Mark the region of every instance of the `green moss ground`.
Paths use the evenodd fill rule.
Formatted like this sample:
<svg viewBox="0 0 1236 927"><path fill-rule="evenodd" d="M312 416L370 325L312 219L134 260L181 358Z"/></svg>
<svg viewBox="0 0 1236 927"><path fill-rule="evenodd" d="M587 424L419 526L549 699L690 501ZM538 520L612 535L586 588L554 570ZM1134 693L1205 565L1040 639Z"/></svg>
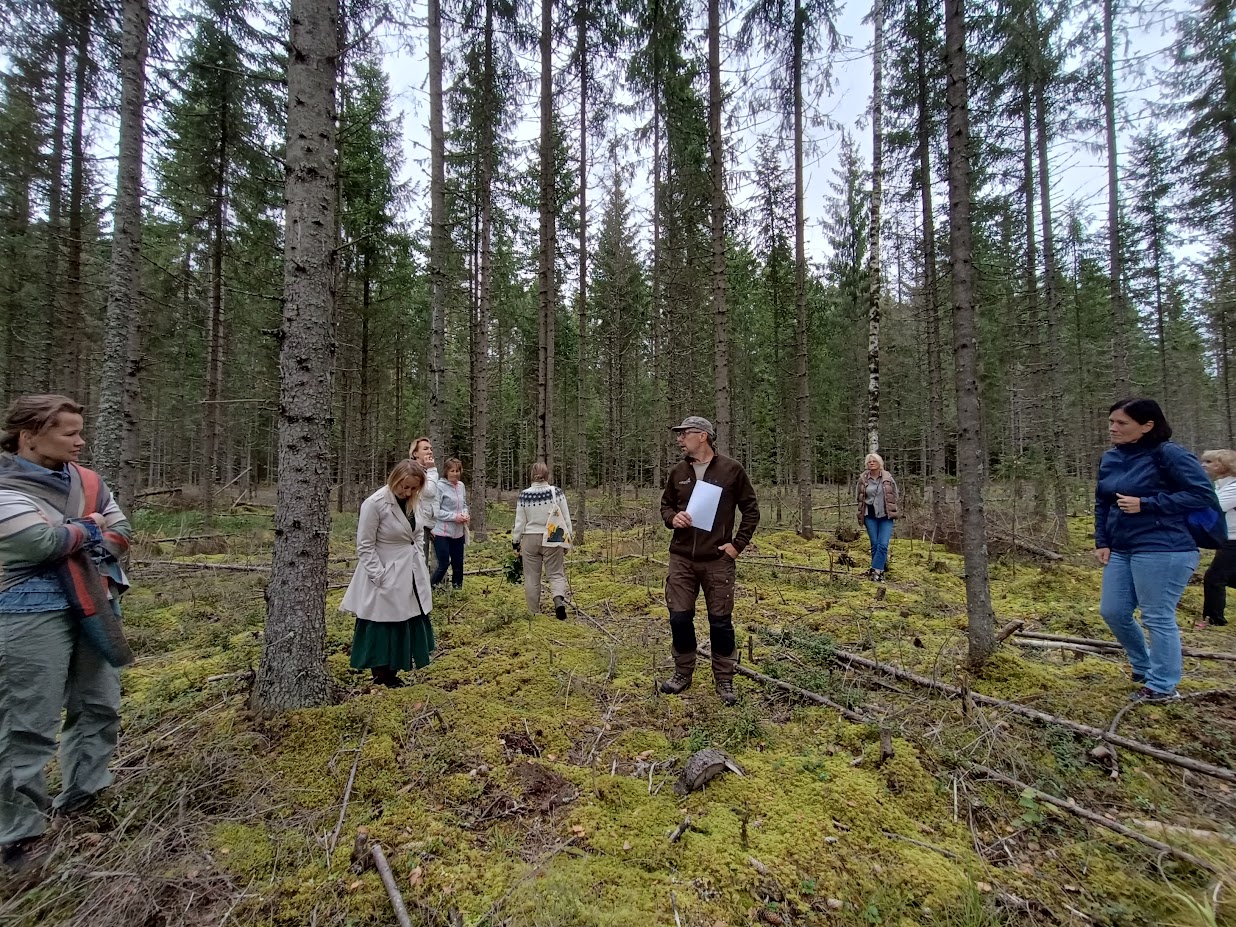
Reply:
<svg viewBox="0 0 1236 927"><path fill-rule="evenodd" d="M376 690L347 666L351 620L337 611L341 587L328 598L328 663L342 697L336 705L260 722L246 711L249 671L260 657L265 574L146 568L124 604L138 663L124 674L126 733L105 808L65 830L52 865L61 877L6 898L1 923L340 925L393 924L389 901L376 872L349 870L354 835L362 825L385 849L415 923L544 925L935 924L1197 924L1234 922L1230 904L1206 905L1213 880L1193 869L1029 799L957 773L964 760L980 761L1124 821L1145 818L1235 833L1229 788L1122 751L1119 780L1086 759L1092 742L985 709L963 718L957 704L897 682L894 691L828 663L834 645L954 682L964 674L966 616L961 558L920 542L897 538L883 597L841 555L865 564L866 541L804 540L770 526L741 563L735 616L745 663L883 717L894 735L895 756L880 766L878 731L740 678L738 707L722 708L703 665L683 698L660 696L653 685L670 671L661 578L668 532L650 524L622 530L593 530L568 561L577 616L565 623L524 613L522 591L495 574L469 576L463 592L437 596L434 617L441 653L405 690ZM971 687L1102 727L1128 697L1127 667L1117 659L1004 645ZM997 619L1080 636L1110 637L1097 612L1099 571L1085 556L1085 523L1076 521L1066 562L999 561L991 569ZM1236 711L1230 699L1141 708L1126 717L1120 732L1229 767L1236 758ZM231 521L225 550L185 555L181 544L139 544L142 558L266 565L272 540L269 518L256 514ZM727 750L745 768L681 799L671 786L687 755L710 744ZM1236 634L1191 629L1200 611L1200 586L1189 587L1180 613L1186 645L1236 651ZM1185 691L1234 686L1234 664L1186 660ZM510 547L499 536L468 551L469 570L502 567ZM138 523L149 539L197 532L192 516ZM332 558L349 557L355 519L339 518L332 534ZM1185 846L1231 872L1236 850L1188 842ZM357 773L333 853L328 846L358 747ZM82 872L131 872L100 885ZM346 584L348 564L335 563L331 583ZM676 843L667 836L688 815L691 825Z"/></svg>

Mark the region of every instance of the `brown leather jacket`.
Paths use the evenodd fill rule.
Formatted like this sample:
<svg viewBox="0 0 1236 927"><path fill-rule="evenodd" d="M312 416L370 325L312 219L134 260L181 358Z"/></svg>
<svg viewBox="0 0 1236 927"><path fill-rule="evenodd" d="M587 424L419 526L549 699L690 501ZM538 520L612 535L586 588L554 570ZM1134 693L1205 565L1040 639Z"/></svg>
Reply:
<svg viewBox="0 0 1236 927"><path fill-rule="evenodd" d="M899 495L897 486L894 479L887 470L883 470L880 477L883 485L884 501L886 517L896 519L899 515ZM864 470L858 481L856 492L856 497L858 509L857 514L858 521L862 523L866 516L866 489L872 479L868 470Z"/></svg>
<svg viewBox="0 0 1236 927"><path fill-rule="evenodd" d="M712 531L706 532L694 527L674 529L669 552L700 561L715 560L725 555L719 548L731 542L740 554L749 543L760 520L758 500L748 476L743 468L735 459L716 453L705 470L704 481L720 486L722 493ZM661 516L667 527L672 528L672 521L676 513L685 511L696 482L695 471L690 460L682 460L672 468L661 501ZM738 533L734 534L735 508L743 513Z"/></svg>

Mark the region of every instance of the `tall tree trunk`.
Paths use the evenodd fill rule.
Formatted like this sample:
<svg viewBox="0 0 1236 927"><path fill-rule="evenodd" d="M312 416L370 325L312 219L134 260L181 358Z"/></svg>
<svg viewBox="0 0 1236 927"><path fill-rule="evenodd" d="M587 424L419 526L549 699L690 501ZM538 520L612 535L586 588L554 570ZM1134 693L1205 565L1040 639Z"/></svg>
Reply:
<svg viewBox="0 0 1236 927"><path fill-rule="evenodd" d="M1027 365L1029 372L1025 385L1026 434L1033 452L1034 518L1040 531L1047 527L1047 499L1052 493L1052 483L1049 477L1047 459L1055 454L1048 445L1046 431L1051 427L1042 421L1041 412L1047 409L1049 387L1042 370L1041 322L1038 283L1038 251L1035 223L1034 115L1031 76L1028 68L1024 68L1022 92L1023 164L1023 198L1025 249L1024 285L1025 293L1025 329L1029 361Z"/></svg>
<svg viewBox="0 0 1236 927"><path fill-rule="evenodd" d="M72 123L70 146L70 189L65 277L65 298L60 326L59 355L62 390L78 398L84 386L81 330L84 322L83 279L84 190L85 183L84 119L89 57L90 11L88 4L83 2L74 6L77 19L75 23L75 72Z"/></svg>
<svg viewBox="0 0 1236 927"><path fill-rule="evenodd" d="M725 230L726 196L724 174L724 151L722 131L722 95L720 41L721 22L720 13L720 0L708 0L709 90L709 161L712 186L711 213L711 298L714 326L714 359L717 447L723 453L730 454L731 406L729 379L729 326L726 295L726 253Z"/></svg>
<svg viewBox="0 0 1236 927"><path fill-rule="evenodd" d="M213 525L215 497L219 477L222 434L222 394L225 339L225 312L223 282L224 251L227 239L228 189L227 175L230 146L228 109L230 104L228 82L225 74L221 98L221 124L210 235L210 299L207 320L206 397L203 418L203 439L204 457L202 478L204 523L208 527Z"/></svg>
<svg viewBox="0 0 1236 927"><path fill-rule="evenodd" d="M46 313L46 338L40 363L42 389L47 392L63 388L58 382L61 370L57 364L60 349L61 314L63 306L61 260L63 245L63 200L66 122L68 117L68 71L69 9L65 2L57 3L58 11L58 22L56 34L56 63L54 117L51 160L49 166L48 249L48 277Z"/></svg>
<svg viewBox="0 0 1236 927"><path fill-rule="evenodd" d="M1104 0L1104 107L1107 155L1109 271L1109 294L1112 335L1113 383L1116 396L1127 396L1131 389L1128 362L1128 344L1129 334L1123 282L1122 251L1118 183L1118 157L1114 79L1114 32L1115 0Z"/></svg>
<svg viewBox="0 0 1236 927"><path fill-rule="evenodd" d="M443 98L442 21L440 0L428 0L428 40L430 151L430 236L429 277L431 317L430 329L429 384L429 433L436 446L443 444L445 431L445 404L444 399L445 349L446 251L448 242L445 179L445 136L443 122Z"/></svg>
<svg viewBox="0 0 1236 927"><path fill-rule="evenodd" d="M947 83L950 217L951 293L954 333L955 381L958 426L957 449L967 598L969 662L972 669L980 669L996 647L989 586L984 495L986 454L978 382L979 363L972 244L967 66L965 43L966 32L964 0L946 0L945 20Z"/></svg>
<svg viewBox="0 0 1236 927"><path fill-rule="evenodd" d="M795 221L795 333L797 397L796 404L798 459L797 476L800 534L807 539L813 539L812 500L811 440L808 363L808 319L806 293L805 221L803 148L804 143L802 77L805 14L800 0L795 0L793 44L794 145Z"/></svg>
<svg viewBox="0 0 1236 927"><path fill-rule="evenodd" d="M1053 540L1059 544L1067 535L1068 488L1065 477L1066 442L1061 334L1060 287L1053 223L1048 151L1047 89L1041 66L1035 80L1035 113L1044 278L1044 297L1047 349L1043 373L1048 399L1048 414L1050 422L1050 444L1047 449L1049 475L1054 487L1053 502ZM1035 33L1040 33L1035 9ZM1045 52L1040 39L1040 55Z"/></svg>
<svg viewBox="0 0 1236 927"><path fill-rule="evenodd" d="M659 42L653 48L653 84L656 89L653 94L653 146L652 235L651 273L651 312L653 325L654 383L666 384L666 390L658 390L655 408L660 412L669 408L669 378L666 374L667 334L663 293L663 193L662 184L663 98ZM653 486L662 486L663 471L669 469L669 433L666 429L670 415L661 414L653 417L651 442L654 449L653 474ZM653 35L660 36L660 0L651 0L653 7Z"/></svg>
<svg viewBox="0 0 1236 927"><path fill-rule="evenodd" d="M540 115L541 121L540 152L540 221L537 412L537 458L553 468L552 418L555 318L555 248L556 244L554 155L553 136L553 32L553 0L541 0L541 33L540 37L541 77Z"/></svg>
<svg viewBox="0 0 1236 927"><path fill-rule="evenodd" d="M494 29L492 0L485 0L483 95L478 180L478 194L480 202L480 248L477 296L472 342L472 461L470 513L470 529L475 540L485 540L487 536L486 507L488 489L489 401L488 365L492 278L493 181L495 152L496 96L494 69Z"/></svg>
<svg viewBox="0 0 1236 927"><path fill-rule="evenodd" d="M94 443L94 463L115 490L124 506L133 508L137 482L136 458L138 423L138 351L140 347L140 314L142 225L141 198L145 73L148 42L149 0L123 0L119 150L110 279L106 315L101 387Z"/></svg>
<svg viewBox="0 0 1236 927"><path fill-rule="evenodd" d="M574 401L575 419L575 484L578 495L574 522L576 543L583 545L585 536L587 509L587 443L584 438L585 424L585 348L587 337L587 278L588 270L587 253L588 115L589 87L588 83L589 67L587 55L588 7L587 0L579 0L577 15L577 52L580 70L580 120L579 135L580 153L579 176L579 277L576 367L576 385Z"/></svg>
<svg viewBox="0 0 1236 927"><path fill-rule="evenodd" d="M881 252L881 216L883 177L882 74L884 9L882 0L875 0L873 7L874 26L872 120L873 147L872 156L872 186L867 274L868 278L868 392L867 443L868 453L876 453L879 449L880 399L880 340L882 281Z"/></svg>
<svg viewBox="0 0 1236 927"><path fill-rule="evenodd" d="M275 520L276 533L263 652L253 692L254 708L264 714L322 705L330 700L330 679L325 667L325 613L329 532L331 385L335 342L331 326L334 292L337 163L335 146L339 0L292 0L288 75L283 322L280 370L279 476Z"/></svg>
<svg viewBox="0 0 1236 927"><path fill-rule="evenodd" d="M932 125L928 87L928 65L925 45L928 19L926 0L917 0L917 113L918 163L922 220L922 238L924 277L923 309L926 314L928 363L930 488L933 535L942 528L945 520L945 479L947 463L946 452L942 338L940 324L939 286L932 186L931 147Z"/></svg>

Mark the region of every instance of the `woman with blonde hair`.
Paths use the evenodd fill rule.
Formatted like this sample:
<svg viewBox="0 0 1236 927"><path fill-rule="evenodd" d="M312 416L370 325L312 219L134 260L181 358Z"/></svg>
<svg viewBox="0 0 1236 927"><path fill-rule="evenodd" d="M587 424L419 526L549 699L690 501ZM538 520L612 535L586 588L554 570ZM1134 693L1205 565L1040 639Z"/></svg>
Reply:
<svg viewBox="0 0 1236 927"><path fill-rule="evenodd" d="M555 617L559 620L566 620L567 584L565 570L565 553L570 546L573 533L566 497L561 489L549 483L551 469L543 462L537 462L530 468L531 485L519 494L512 537L513 548L521 554L527 609L533 615L540 611L541 578L543 569L549 583L555 607Z"/></svg>
<svg viewBox="0 0 1236 927"><path fill-rule="evenodd" d="M357 530L358 565L339 608L357 615L351 654L351 666L355 669L370 668L374 682L392 688L402 687L397 671L428 666L435 641L431 620L432 600L430 579L424 556L424 529L433 523L433 512L424 493L428 481L424 467L412 460L400 460L390 472L387 483L362 503Z"/></svg>
<svg viewBox="0 0 1236 927"><path fill-rule="evenodd" d="M1203 583L1204 602L1203 607L1203 620L1196 625L1197 629L1228 624L1225 617L1226 589L1236 584L1236 451L1230 449L1206 450L1201 456L1202 467L1213 481L1219 503L1225 514L1228 540L1216 553L1204 576Z"/></svg>
<svg viewBox="0 0 1236 927"><path fill-rule="evenodd" d="M899 514L899 495L897 486L892 476L885 468L883 459L879 454L869 453L864 460L864 470L858 480L856 494L858 522L866 527L872 552L869 576L877 582L883 581L895 519Z"/></svg>

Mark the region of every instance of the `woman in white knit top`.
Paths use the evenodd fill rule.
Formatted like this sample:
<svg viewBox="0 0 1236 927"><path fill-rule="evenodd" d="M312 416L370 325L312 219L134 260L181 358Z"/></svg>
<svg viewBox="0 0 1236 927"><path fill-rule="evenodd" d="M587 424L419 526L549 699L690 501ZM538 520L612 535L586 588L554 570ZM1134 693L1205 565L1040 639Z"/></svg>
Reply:
<svg viewBox="0 0 1236 927"><path fill-rule="evenodd" d="M554 601L556 619L565 620L567 587L565 569L565 558L573 533L566 497L562 490L549 483L550 473L548 465L538 461L531 469L531 485L520 493L512 536L513 547L520 552L523 561L524 587L528 611L534 614L540 612L540 592L542 568L547 575Z"/></svg>

